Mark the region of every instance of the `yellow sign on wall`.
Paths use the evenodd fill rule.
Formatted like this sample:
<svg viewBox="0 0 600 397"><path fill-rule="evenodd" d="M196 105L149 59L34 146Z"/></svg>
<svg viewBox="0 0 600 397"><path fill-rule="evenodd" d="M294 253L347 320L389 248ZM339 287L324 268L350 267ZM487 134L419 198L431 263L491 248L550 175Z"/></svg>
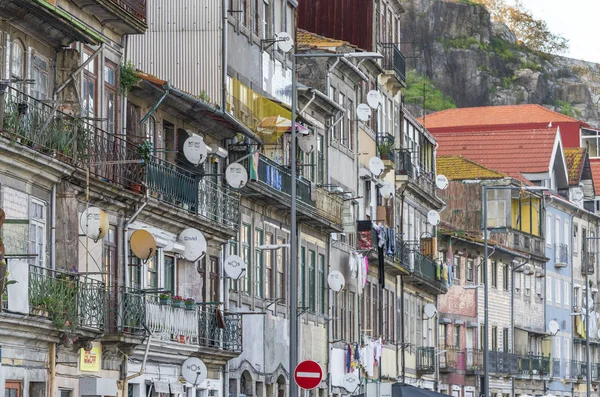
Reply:
<svg viewBox="0 0 600 397"><path fill-rule="evenodd" d="M87 372L99 372L101 365L101 358L102 350L101 343L97 342L93 342L92 345L93 346L91 350L87 352L84 348L80 349L80 370Z"/></svg>

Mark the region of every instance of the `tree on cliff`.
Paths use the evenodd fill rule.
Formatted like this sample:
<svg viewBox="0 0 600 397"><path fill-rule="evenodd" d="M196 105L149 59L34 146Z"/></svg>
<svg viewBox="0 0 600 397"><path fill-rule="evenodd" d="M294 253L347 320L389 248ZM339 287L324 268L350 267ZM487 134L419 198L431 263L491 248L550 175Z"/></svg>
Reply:
<svg viewBox="0 0 600 397"><path fill-rule="evenodd" d="M562 36L552 33L545 20L536 19L529 10L525 8L520 0L516 0L515 5L508 5L505 0L474 0L478 3L485 5L494 21L506 24L515 35L520 44L529 49L535 51L552 54L559 54L564 52L569 48L568 40Z"/></svg>

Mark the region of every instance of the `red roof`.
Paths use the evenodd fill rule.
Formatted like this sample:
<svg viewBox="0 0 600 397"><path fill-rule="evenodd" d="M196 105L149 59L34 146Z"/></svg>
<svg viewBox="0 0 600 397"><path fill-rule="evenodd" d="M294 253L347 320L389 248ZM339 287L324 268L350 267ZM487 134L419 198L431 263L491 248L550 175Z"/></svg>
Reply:
<svg viewBox="0 0 600 397"><path fill-rule="evenodd" d="M600 189L600 161L598 161L590 160L591 170L592 174L592 178L594 186L597 191L595 193L596 195L600 195L597 189Z"/></svg>
<svg viewBox="0 0 600 397"><path fill-rule="evenodd" d="M524 181L523 173L529 173L548 172L553 149L557 133L557 128L546 128L548 129L532 130L497 131L433 133L438 143L437 156L462 156L493 170L504 173L516 179Z"/></svg>
<svg viewBox="0 0 600 397"><path fill-rule="evenodd" d="M540 105L534 104L525 104L521 105L491 106L484 107L464 108L450 109L434 113L426 116L424 121L422 117L417 120L431 131L437 129L448 129L460 127L470 130L477 130L477 127L517 125L548 124L551 122L560 123L576 123L587 126L587 124L579 120L548 109Z"/></svg>

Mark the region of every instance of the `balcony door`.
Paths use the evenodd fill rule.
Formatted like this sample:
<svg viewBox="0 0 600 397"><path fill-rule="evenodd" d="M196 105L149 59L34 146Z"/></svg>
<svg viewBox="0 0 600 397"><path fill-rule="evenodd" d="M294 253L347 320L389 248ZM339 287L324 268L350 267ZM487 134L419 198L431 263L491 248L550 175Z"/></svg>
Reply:
<svg viewBox="0 0 600 397"><path fill-rule="evenodd" d="M21 383L19 382L11 381L7 381L5 384L5 397L20 397L22 396L21 389Z"/></svg>
<svg viewBox="0 0 600 397"><path fill-rule="evenodd" d="M109 323L108 325L110 330L116 330L117 325L118 299L118 295L117 252L117 231L116 226L110 225L107 233L103 240L103 264L104 280L108 293L108 313L113 313L116 315L109 315L108 318Z"/></svg>

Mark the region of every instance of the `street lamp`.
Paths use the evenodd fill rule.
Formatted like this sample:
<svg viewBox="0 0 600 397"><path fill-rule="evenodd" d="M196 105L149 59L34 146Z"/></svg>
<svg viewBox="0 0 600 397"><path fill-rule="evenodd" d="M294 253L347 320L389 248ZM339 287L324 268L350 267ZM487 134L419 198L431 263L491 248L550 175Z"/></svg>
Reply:
<svg viewBox="0 0 600 397"><path fill-rule="evenodd" d="M488 247L488 231L487 208L487 190L516 190L527 191L548 190L548 188L541 186L517 186L503 185L489 186L485 184L482 184L483 227L484 235L484 263L485 265L483 269L484 291L484 346L483 356L484 378L484 387L483 393L484 397L490 397L489 390L489 342L488 338L489 316L488 312L489 304L488 265L489 258Z"/></svg>
<svg viewBox="0 0 600 397"><path fill-rule="evenodd" d="M289 366L290 397L297 397L297 387L294 386L293 374L298 363L297 357L298 331L298 316L297 311L298 307L297 284L297 227L296 214L297 197L296 193L297 187L296 152L297 148L296 138L297 134L296 121L297 91L296 58L347 58L380 59L384 56L376 52L350 52L351 53L328 54L330 53L318 54L292 54L291 58L292 64L292 96L291 101L292 113L291 122L292 126L291 133L291 153L290 157L291 179L291 211L290 252L290 314L289 337L290 343Z"/></svg>

